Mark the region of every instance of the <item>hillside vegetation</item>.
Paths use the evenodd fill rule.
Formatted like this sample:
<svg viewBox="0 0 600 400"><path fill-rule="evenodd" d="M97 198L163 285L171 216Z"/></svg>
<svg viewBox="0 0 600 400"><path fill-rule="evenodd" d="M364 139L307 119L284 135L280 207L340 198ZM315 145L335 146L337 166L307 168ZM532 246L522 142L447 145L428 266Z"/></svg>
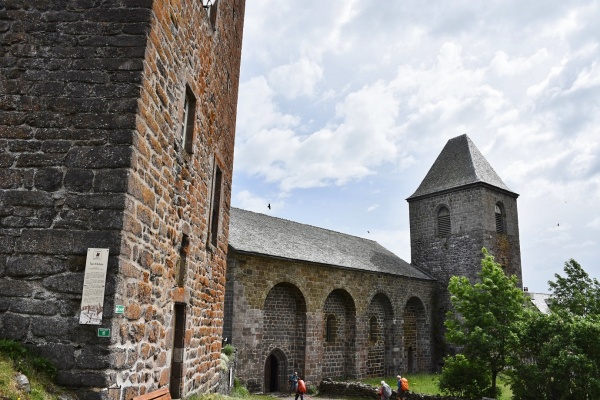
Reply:
<svg viewBox="0 0 600 400"><path fill-rule="evenodd" d="M12 340L0 339L0 398L14 400L48 400L68 397L68 392L53 383L53 378L56 372L56 368L51 363L45 359L37 356L18 343ZM18 377L23 374L27 379L29 383L28 387L21 387Z"/></svg>

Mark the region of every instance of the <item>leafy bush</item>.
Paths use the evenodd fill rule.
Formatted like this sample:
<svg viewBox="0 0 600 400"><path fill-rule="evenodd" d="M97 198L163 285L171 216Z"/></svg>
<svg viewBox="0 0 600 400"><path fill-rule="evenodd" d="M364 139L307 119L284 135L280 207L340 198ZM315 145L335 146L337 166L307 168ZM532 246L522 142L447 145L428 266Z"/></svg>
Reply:
<svg viewBox="0 0 600 400"><path fill-rule="evenodd" d="M491 382L490 372L479 363L469 360L463 354L458 354L454 356L445 357L445 364L442 371L442 375L439 381L439 388L445 394L456 397L475 398L479 398L486 396L499 397L500 393L490 393L489 382Z"/></svg>
<svg viewBox="0 0 600 400"><path fill-rule="evenodd" d="M230 344L228 344L224 346L221 351L226 355L229 357L235 352L235 347Z"/></svg>
<svg viewBox="0 0 600 400"><path fill-rule="evenodd" d="M553 313L549 315L539 314L532 315L527 324L523 324L521 335L521 348L510 373L513 394L522 400L558 398L595 399L600 398L600 345L597 339L600 335L600 322L590 317L581 317L565 311Z"/></svg>

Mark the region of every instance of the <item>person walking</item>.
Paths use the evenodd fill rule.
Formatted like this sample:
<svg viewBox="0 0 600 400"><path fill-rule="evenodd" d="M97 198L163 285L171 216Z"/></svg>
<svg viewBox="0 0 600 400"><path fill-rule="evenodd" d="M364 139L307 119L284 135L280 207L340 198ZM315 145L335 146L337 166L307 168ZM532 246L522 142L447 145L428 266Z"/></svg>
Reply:
<svg viewBox="0 0 600 400"><path fill-rule="evenodd" d="M301 400L305 400L303 398L303 394L306 393L306 385L304 381L298 377L297 387L296 391L295 400L299 400L298 399L299 396Z"/></svg>
<svg viewBox="0 0 600 400"><path fill-rule="evenodd" d="M397 378L398 385L397 389L398 397L399 400L403 400L405 397L406 391L407 393L409 389L408 380L400 375L398 375Z"/></svg>
<svg viewBox="0 0 600 400"><path fill-rule="evenodd" d="M293 372L293 374L289 377L289 381L290 395L294 392L296 392L297 388L298 380L298 376L297 372Z"/></svg>
<svg viewBox="0 0 600 400"><path fill-rule="evenodd" d="M392 389L391 388L386 382L382 380L381 382L380 395L380 399L383 400L389 400L390 397L392 393Z"/></svg>

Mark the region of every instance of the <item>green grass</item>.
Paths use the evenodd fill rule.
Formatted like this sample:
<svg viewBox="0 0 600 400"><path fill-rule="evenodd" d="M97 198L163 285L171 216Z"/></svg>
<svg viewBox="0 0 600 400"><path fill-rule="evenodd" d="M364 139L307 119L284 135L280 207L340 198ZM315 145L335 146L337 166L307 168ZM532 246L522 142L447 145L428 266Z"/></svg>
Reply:
<svg viewBox="0 0 600 400"><path fill-rule="evenodd" d="M428 374L420 373L418 374L409 374L403 375L409 382L409 387L411 392L422 394L437 395L441 393L437 385L439 374ZM502 396L497 400L510 400L512 397L512 392L506 380L501 376L498 380L498 385L502 391ZM370 378L361 380L361 382L377 387L380 385L382 378ZM395 390L397 387L397 381L395 376L391 377L386 377L382 379L391 386Z"/></svg>
<svg viewBox="0 0 600 400"><path fill-rule="evenodd" d="M20 372L15 369L14 361L6 354L0 353L0 397L7 398L13 400L48 400L57 399L59 394L59 388L51 382L51 378L33 368L29 369L26 375L30 383L31 393L26 393L17 389L15 376Z"/></svg>
<svg viewBox="0 0 600 400"><path fill-rule="evenodd" d="M409 382L409 390L415 393L428 394L436 395L434 394L441 394L437 386L438 375L434 374L407 374L403 375ZM380 386L381 380L384 380L392 389L396 390L397 386L397 381L395 376L391 377L379 378L369 378L360 381L362 382L376 387Z"/></svg>

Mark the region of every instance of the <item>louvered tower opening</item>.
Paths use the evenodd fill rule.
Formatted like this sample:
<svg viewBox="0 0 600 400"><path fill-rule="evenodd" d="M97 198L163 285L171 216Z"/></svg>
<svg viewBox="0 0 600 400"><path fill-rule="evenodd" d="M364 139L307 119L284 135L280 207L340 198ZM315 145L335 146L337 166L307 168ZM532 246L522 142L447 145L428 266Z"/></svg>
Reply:
<svg viewBox="0 0 600 400"><path fill-rule="evenodd" d="M438 212L437 221L438 219L438 236L449 236L451 233L451 228L450 215L449 210L445 207L441 207Z"/></svg>
<svg viewBox="0 0 600 400"><path fill-rule="evenodd" d="M495 216L496 232L499 233L506 233L505 230L505 222L504 213L501 204L496 204L495 209Z"/></svg>

